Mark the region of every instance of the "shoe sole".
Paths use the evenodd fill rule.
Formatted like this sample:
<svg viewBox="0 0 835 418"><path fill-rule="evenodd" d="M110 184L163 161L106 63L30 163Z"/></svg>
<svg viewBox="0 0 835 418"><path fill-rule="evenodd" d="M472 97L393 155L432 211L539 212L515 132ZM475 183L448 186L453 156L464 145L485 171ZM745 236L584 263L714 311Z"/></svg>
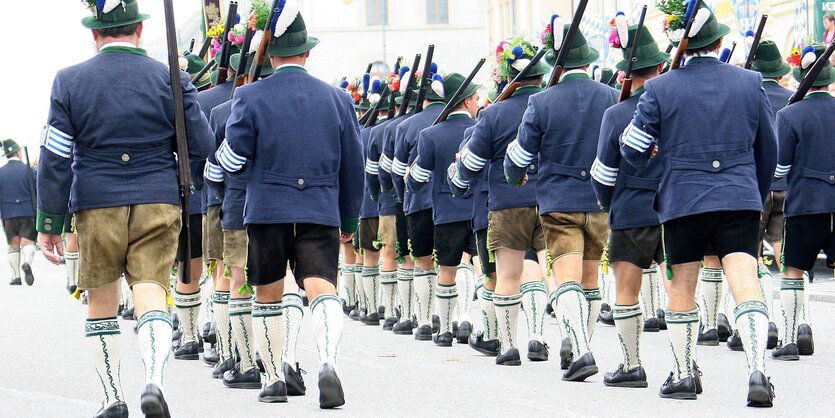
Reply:
<svg viewBox="0 0 835 418"><path fill-rule="evenodd" d="M796 344L798 347L799 355L808 356L814 354L814 348L813 343L811 338L803 336L798 336Z"/></svg>
<svg viewBox="0 0 835 418"><path fill-rule="evenodd" d="M431 335L427 336L419 335L415 335L415 340L422 341L432 341L432 337Z"/></svg>
<svg viewBox="0 0 835 418"><path fill-rule="evenodd" d="M659 394L661 398L680 400L697 400L697 394L688 392L676 392L678 393L664 394Z"/></svg>
<svg viewBox="0 0 835 418"><path fill-rule="evenodd" d="M413 333L411 329L409 330L393 330L393 333L397 335L413 335Z"/></svg>
<svg viewBox="0 0 835 418"><path fill-rule="evenodd" d="M604 381L604 385L611 387L634 388L648 388L648 381L631 381L613 383Z"/></svg>
<svg viewBox="0 0 835 418"><path fill-rule="evenodd" d="M237 389L260 389L261 387L261 383L259 382L247 383L235 383L231 384L224 382L224 386L228 388Z"/></svg>
<svg viewBox="0 0 835 418"><path fill-rule="evenodd" d="M560 364L561 370L566 370L570 367L571 361L573 357L571 351L565 351L561 350L560 353Z"/></svg>
<svg viewBox="0 0 835 418"><path fill-rule="evenodd" d="M775 360L784 361L799 361L800 359L799 355L789 354L787 355L773 356L771 357Z"/></svg>
<svg viewBox="0 0 835 418"><path fill-rule="evenodd" d="M166 413L166 408L162 399L152 394L143 394L141 397L141 410L146 418L170 418L170 415Z"/></svg>
<svg viewBox="0 0 835 418"><path fill-rule="evenodd" d="M336 375L328 375L320 377L318 384L320 395L320 409L332 409L344 405L345 402L343 389L340 381Z"/></svg>
<svg viewBox="0 0 835 418"><path fill-rule="evenodd" d="M441 343L437 342L434 342L436 346L443 347L452 347L452 342L445 342Z"/></svg>
<svg viewBox="0 0 835 418"><path fill-rule="evenodd" d="M474 347L470 345L471 348L480 353L487 356L496 357L499 355L498 351L491 351L478 348Z"/></svg>
<svg viewBox="0 0 835 418"><path fill-rule="evenodd" d="M547 353L530 353L530 351L527 355L528 360L534 362L538 362L547 361L549 357Z"/></svg>
<svg viewBox="0 0 835 418"><path fill-rule="evenodd" d="M759 408L766 407L772 407L773 404L768 388L762 387L755 387L749 389L747 404L748 407L755 407Z"/></svg>
<svg viewBox="0 0 835 418"><path fill-rule="evenodd" d="M497 365L502 366L521 366L521 360L511 360L500 363L497 363Z"/></svg>
<svg viewBox="0 0 835 418"><path fill-rule="evenodd" d="M285 396L259 396L259 402L268 403L284 403L288 402L288 398L285 394Z"/></svg>
<svg viewBox="0 0 835 418"><path fill-rule="evenodd" d="M174 358L178 360L199 360L199 354L195 354L177 355L175 353Z"/></svg>
<svg viewBox="0 0 835 418"><path fill-rule="evenodd" d="M580 382L593 375L597 374L599 370L596 366L585 366L573 374L567 377L565 376L561 379L564 381L573 381Z"/></svg>
<svg viewBox="0 0 835 418"><path fill-rule="evenodd" d="M660 328L652 328L648 329L647 328L643 329L643 332L655 333L660 332Z"/></svg>
<svg viewBox="0 0 835 418"><path fill-rule="evenodd" d="M740 346L735 346L733 347L729 347L728 346L729 350L733 351L740 352L744 351L744 347Z"/></svg>
<svg viewBox="0 0 835 418"><path fill-rule="evenodd" d="M711 340L709 341L697 341L697 345L706 346L718 346L719 344L719 340Z"/></svg>

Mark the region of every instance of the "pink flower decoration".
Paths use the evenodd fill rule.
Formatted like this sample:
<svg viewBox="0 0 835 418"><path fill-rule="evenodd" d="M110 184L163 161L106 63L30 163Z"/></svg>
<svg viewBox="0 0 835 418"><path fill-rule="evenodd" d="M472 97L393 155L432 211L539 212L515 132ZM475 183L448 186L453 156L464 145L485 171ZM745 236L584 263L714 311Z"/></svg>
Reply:
<svg viewBox="0 0 835 418"><path fill-rule="evenodd" d="M616 29L613 29L609 37L609 44L614 48L620 48L622 47L618 32Z"/></svg>

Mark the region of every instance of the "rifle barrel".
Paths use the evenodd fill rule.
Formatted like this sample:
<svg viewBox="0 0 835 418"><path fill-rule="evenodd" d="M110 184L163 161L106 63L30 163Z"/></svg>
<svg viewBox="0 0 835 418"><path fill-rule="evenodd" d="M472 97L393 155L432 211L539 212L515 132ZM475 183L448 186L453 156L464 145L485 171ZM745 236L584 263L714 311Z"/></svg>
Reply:
<svg viewBox="0 0 835 418"><path fill-rule="evenodd" d="M216 64L215 59L211 59L202 69L191 78L191 82L193 83L197 81L203 77L207 72L211 70L212 67Z"/></svg>
<svg viewBox="0 0 835 418"><path fill-rule="evenodd" d="M624 83L622 86L619 101L622 102L631 96L632 82L632 73L634 64L637 60L637 54L641 33L645 23L645 18L647 10L647 6L645 4L642 9L634 39L632 39L632 45L629 56L626 69ZM617 75L613 75L614 78Z"/></svg>
<svg viewBox="0 0 835 418"><path fill-rule="evenodd" d="M225 24L222 41L221 56L218 61L220 70L218 76L218 84L226 83L228 76L225 71L228 69L230 56L231 44L228 38L229 31L234 24L235 18L237 14L237 2L231 1L228 8L227 17Z"/></svg>
<svg viewBox="0 0 835 418"><path fill-rule="evenodd" d="M471 83L487 59L481 58L475 67L449 100L442 111L435 120L432 125L436 125L446 120L451 112L453 107L460 97Z"/></svg>
<svg viewBox="0 0 835 418"><path fill-rule="evenodd" d="M255 32L256 31L247 29L244 40L242 44L238 67L236 70L236 76L230 94L230 100L234 98L234 94L237 87L244 84L247 78L246 67L249 61L249 56L248 52L250 48L251 42Z"/></svg>
<svg viewBox="0 0 835 418"><path fill-rule="evenodd" d="M411 98L412 92L412 87L414 84L416 70L420 63L421 58L421 54L417 53L410 69L409 76L406 82L406 88L403 94L402 99L401 105L398 112L398 116L401 116L407 113L409 104ZM400 81L403 83L403 80Z"/></svg>
<svg viewBox="0 0 835 418"><path fill-rule="evenodd" d="M415 114L419 113L423 111L423 103L425 99L428 86L431 82L431 76L430 74L435 45L430 43L427 50L426 59L421 76L421 82L417 98L415 109Z"/></svg>
<svg viewBox="0 0 835 418"><path fill-rule="evenodd" d="M788 105L793 104L803 99L820 73L835 50L835 42L831 42L823 53L814 64L802 80L798 88L788 101Z"/></svg>
<svg viewBox="0 0 835 418"><path fill-rule="evenodd" d="M581 0L578 5L577 9L574 14L572 22L566 35L563 40L549 81L547 87L549 88L557 84L564 69L563 67L568 57L568 54L576 34L579 30L579 26L589 0ZM558 28L552 28L552 31L556 31Z"/></svg>
<svg viewBox="0 0 835 418"><path fill-rule="evenodd" d="M762 36L768 16L769 15L762 15L750 49L744 65L744 69L750 69L756 56L756 52Z"/></svg>

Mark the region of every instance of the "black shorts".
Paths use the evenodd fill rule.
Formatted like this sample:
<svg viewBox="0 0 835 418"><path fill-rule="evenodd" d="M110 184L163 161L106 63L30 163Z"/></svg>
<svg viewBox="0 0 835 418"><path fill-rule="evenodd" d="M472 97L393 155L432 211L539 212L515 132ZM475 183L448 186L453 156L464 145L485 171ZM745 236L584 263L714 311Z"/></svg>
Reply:
<svg viewBox="0 0 835 418"><path fill-rule="evenodd" d="M202 214L194 214L189 216L189 224L190 228L189 233L190 247L190 257L192 260L202 258ZM178 245L176 261L180 262L184 261L184 249Z"/></svg>
<svg viewBox="0 0 835 418"><path fill-rule="evenodd" d="M649 226L651 227L636 228L620 230L611 230L608 243L608 248L609 260L612 262L628 262L643 269L649 269L654 261L660 265L663 261L663 250L661 226Z"/></svg>
<svg viewBox="0 0 835 418"><path fill-rule="evenodd" d="M409 256L409 246L408 223L403 210L403 204L398 201L395 217L396 215L396 229L397 251L397 256L404 258Z"/></svg>
<svg viewBox="0 0 835 418"><path fill-rule="evenodd" d="M377 217L361 219L360 218L358 232L359 238L358 238L360 250L376 252L380 250L374 244L378 239L379 218Z"/></svg>
<svg viewBox="0 0 835 418"><path fill-rule="evenodd" d="M434 227L432 209L426 209L406 216L408 228L409 244L409 249L412 257L417 258L431 256L434 248Z"/></svg>
<svg viewBox="0 0 835 418"><path fill-rule="evenodd" d="M476 254L476 245L470 221L461 221L434 226L434 245L438 265L446 267L458 266L461 262L462 257L465 252L472 255Z"/></svg>
<svg viewBox="0 0 835 418"><path fill-rule="evenodd" d="M805 271L813 270L817 257L822 249L827 256L827 260L835 259L835 212L826 214L819 214L785 217L785 228L783 249L784 265ZM827 265L832 266L828 261Z"/></svg>
<svg viewBox="0 0 835 418"><path fill-rule="evenodd" d="M533 261L538 263L539 259L536 250L533 248L529 248L525 251L524 260L526 260Z"/></svg>
<svg viewBox="0 0 835 418"><path fill-rule="evenodd" d="M757 239L759 234L760 211L718 211L682 217L664 223L662 227L664 248L668 264L672 265L702 261L709 247L713 248L721 260L728 254L740 252L748 254L756 258L758 247Z"/></svg>
<svg viewBox="0 0 835 418"><path fill-rule="evenodd" d="M64 231L66 233L73 233L73 214L69 213L68 213L65 218Z"/></svg>
<svg viewBox="0 0 835 418"><path fill-rule="evenodd" d="M489 252L487 248L487 228L475 232L475 234L478 254L483 274L488 275L496 273L496 269L495 262L491 260Z"/></svg>
<svg viewBox="0 0 835 418"><path fill-rule="evenodd" d="M10 244L12 239L15 237L20 237L32 241L37 241L37 232L35 226L35 218L27 217L17 217L19 218L14 218L3 220L3 225L8 244Z"/></svg>
<svg viewBox="0 0 835 418"><path fill-rule="evenodd" d="M288 262L299 286L303 289L303 280L310 277L320 277L335 285L338 270L340 243L339 228L313 224L249 224L247 228L249 247L247 260L248 284L258 286L271 284L285 277Z"/></svg>

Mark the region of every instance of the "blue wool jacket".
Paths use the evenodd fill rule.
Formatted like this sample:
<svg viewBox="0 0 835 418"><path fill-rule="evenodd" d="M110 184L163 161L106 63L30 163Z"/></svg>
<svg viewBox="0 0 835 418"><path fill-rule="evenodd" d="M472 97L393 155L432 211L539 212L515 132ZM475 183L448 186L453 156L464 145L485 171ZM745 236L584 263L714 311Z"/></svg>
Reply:
<svg viewBox="0 0 835 418"><path fill-rule="evenodd" d="M450 180L455 187L463 190L481 177L489 190L488 210L493 211L505 209L536 206L536 185L538 181L538 158L533 158L528 169L528 187L521 188L508 184L505 178L503 165L508 145L515 139L529 99L533 94L543 91L538 87L529 86L517 89L509 99L491 105L481 111L474 126L471 138L456 164L456 174Z"/></svg>
<svg viewBox="0 0 835 418"><path fill-rule="evenodd" d="M770 189L777 158L775 133L770 103L763 88L761 74L724 64L713 57L690 58L685 66L648 81L633 118L621 137L621 153L632 166L643 167L649 162L654 142L663 152L658 161L664 168L655 206L662 223L685 216L718 211L762 210L766 195Z"/></svg>
<svg viewBox="0 0 835 418"><path fill-rule="evenodd" d="M419 190L431 183L431 192L434 224L438 225L471 220L473 216L473 199L471 193L462 198L454 198L453 193L448 183L447 176L449 166L455 162L455 158L464 137L465 130L473 126L475 122L467 112L453 112L446 121L434 126L422 130L419 137L417 156L409 171L407 190Z"/></svg>
<svg viewBox="0 0 835 418"><path fill-rule="evenodd" d="M365 219L374 218L379 216L378 208L376 200L379 198L379 158L375 160L370 159L368 151L371 141L372 128L388 121L383 119L378 119L377 125L366 127L361 129L361 137L363 157L365 166L363 196L360 212L360 219Z"/></svg>
<svg viewBox="0 0 835 418"><path fill-rule="evenodd" d="M359 127L351 99L341 91L308 74L304 67L289 65L281 67L268 78L237 89L226 131L226 140L215 155L225 171L235 175L248 166L250 178L248 182L244 218L245 224L275 224L308 223L341 228L343 232L355 232L363 193L363 163Z"/></svg>
<svg viewBox="0 0 835 418"><path fill-rule="evenodd" d="M397 176L405 176L407 167L413 163L417 156L417 148L420 131L431 125L444 108L444 102L433 102L424 107L422 112L411 117L397 126L395 137L395 156L392 167L392 173ZM404 204L404 214L409 215L419 211L431 208L432 200L431 188L425 188L416 192L411 192L404 190L397 190L397 181L395 187L400 199Z"/></svg>
<svg viewBox="0 0 835 418"><path fill-rule="evenodd" d="M504 164L508 181L515 184L522 179L535 157L539 154L539 180L536 185L536 194L540 214L552 212L597 212L601 211L589 182L591 166L595 158L601 121L604 112L617 102L619 95L617 91L599 82L589 79L585 73L568 72L562 79L559 85L530 97L518 134L518 139L509 146Z"/></svg>
<svg viewBox="0 0 835 418"><path fill-rule="evenodd" d="M382 151L385 141L386 134L391 125L403 120L403 117L391 120L387 120L370 128L370 139L365 149L366 155L366 164L377 162L377 176L371 175L366 169L366 190L377 203L378 216L389 216L395 214L398 203L396 194L392 187L391 166L391 159L386 160Z"/></svg>
<svg viewBox="0 0 835 418"><path fill-rule="evenodd" d="M233 81L227 81L226 83L220 84L209 89L198 93L198 101L208 121L210 117L212 110L220 104L230 101L230 98ZM205 192L203 195L201 209L202 213L206 213L209 206L214 206L221 205L221 200L217 194Z"/></svg>
<svg viewBox="0 0 835 418"><path fill-rule="evenodd" d="M591 168L592 184L600 206L609 209L609 222L611 229L618 230L656 226L660 224L657 213L652 209L654 199L663 169L655 158L643 169L634 168L621 157L619 139L622 132L632 119L640 97L643 93L642 87L628 99L610 108L604 113L599 136L597 156Z"/></svg>
<svg viewBox="0 0 835 418"><path fill-rule="evenodd" d="M214 154L221 145L225 137L226 125L231 114L232 102L227 101L211 110L210 124L215 134L215 143L213 151L206 162L206 168L203 175L209 187L209 192L212 196L216 196L221 203L221 225L223 229L232 230L241 230L245 229L243 216L248 178L248 173L244 171L238 175L233 176L223 172Z"/></svg>
<svg viewBox="0 0 835 418"><path fill-rule="evenodd" d="M482 170L481 174L474 180L468 183L468 191L454 186L451 182L454 177L454 172L451 177L447 172L447 182L456 197L463 195L463 192L472 191L473 201L472 228L474 232L479 231L488 227L488 192L487 171ZM475 126L471 126L464 131L464 138L459 147L458 152L460 153L468 144L472 137Z"/></svg>
<svg viewBox="0 0 835 418"><path fill-rule="evenodd" d="M777 126L779 141L779 161L776 173L778 177L788 176L788 188L784 205L784 213L786 217L835 212L835 147L832 142L832 134L835 129L835 120L832 115L835 114L835 99L825 92L813 92L800 101L780 111L777 116Z"/></svg>
<svg viewBox="0 0 835 418"><path fill-rule="evenodd" d="M772 113L776 121L776 116L779 111L786 107L788 101L793 93L789 90L779 85L776 81L764 80L763 85L771 106ZM774 191L786 191L788 186L787 180L784 176L783 178L775 178L772 183L771 190Z"/></svg>
<svg viewBox="0 0 835 418"><path fill-rule="evenodd" d="M20 160L15 158L9 159L8 163L0 168L0 217L4 220L23 217L30 218L34 218L35 216L29 182L27 165ZM37 170L32 174L37 177Z"/></svg>
<svg viewBox="0 0 835 418"><path fill-rule="evenodd" d="M390 192L393 196L395 201L390 204L392 208L392 213L396 212L397 205L402 203L400 196L402 196L405 188L403 176L393 173L393 165L395 154L396 131L398 126L409 118L414 115L414 110L412 110L404 116L396 118L385 126L383 134L383 139L382 154L380 158L380 175L381 191ZM380 206L381 210L390 205L384 204L388 197L382 196L380 202Z"/></svg>
<svg viewBox="0 0 835 418"><path fill-rule="evenodd" d="M99 208L158 203L179 205L173 101L168 67L148 57L143 49L112 46L104 49L96 56L82 63L59 71L54 80L48 122L42 135L38 186L39 232L60 232L53 226L66 215L68 204L71 212ZM197 100L197 91L190 83L188 73L182 72L183 94L190 161L206 159L211 149L212 132Z"/></svg>

